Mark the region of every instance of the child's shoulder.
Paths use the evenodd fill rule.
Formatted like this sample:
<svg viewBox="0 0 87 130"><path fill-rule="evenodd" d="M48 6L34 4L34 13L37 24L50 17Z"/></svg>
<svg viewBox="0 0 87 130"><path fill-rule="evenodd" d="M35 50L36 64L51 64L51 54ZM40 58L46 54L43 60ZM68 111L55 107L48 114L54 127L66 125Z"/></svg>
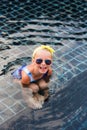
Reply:
<svg viewBox="0 0 87 130"><path fill-rule="evenodd" d="M23 71L22 72L22 78L21 79L22 83L27 84L29 84L30 78L29 80L29 76Z"/></svg>
<svg viewBox="0 0 87 130"><path fill-rule="evenodd" d="M52 70L51 66L48 71L48 75L52 75L53 70Z"/></svg>
<svg viewBox="0 0 87 130"><path fill-rule="evenodd" d="M22 83L29 84L30 82L29 72L30 74L31 72L31 68L32 70L31 65L26 65L24 69L22 71L22 80L21 78L22 82Z"/></svg>

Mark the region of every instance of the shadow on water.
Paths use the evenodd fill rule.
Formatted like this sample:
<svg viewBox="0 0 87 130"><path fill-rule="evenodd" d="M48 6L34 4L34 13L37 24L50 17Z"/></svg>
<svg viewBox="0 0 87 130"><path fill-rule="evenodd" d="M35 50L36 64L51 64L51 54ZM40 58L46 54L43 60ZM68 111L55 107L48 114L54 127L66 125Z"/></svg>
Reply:
<svg viewBox="0 0 87 130"><path fill-rule="evenodd" d="M0 45L0 51L8 49L12 49L8 46L6 45L1 44L3 45Z"/></svg>
<svg viewBox="0 0 87 130"><path fill-rule="evenodd" d="M8 72L14 70L16 65L23 65L28 63L31 59L31 57L21 57L23 58L18 58L14 61L6 63L8 64L6 65L4 65L2 70L1 71L0 76L4 75Z"/></svg>
<svg viewBox="0 0 87 130"><path fill-rule="evenodd" d="M59 91L56 91L56 93L50 97L49 101L47 101L41 110L31 110L28 108L23 112L18 115L12 120L7 121L6 123L1 126L1 130L14 130L18 129L25 130L55 130L53 129L60 130L86 130L87 126L86 121L87 123L87 107L86 109L87 103L87 71L84 72L71 80L68 84L66 84L64 89Z"/></svg>

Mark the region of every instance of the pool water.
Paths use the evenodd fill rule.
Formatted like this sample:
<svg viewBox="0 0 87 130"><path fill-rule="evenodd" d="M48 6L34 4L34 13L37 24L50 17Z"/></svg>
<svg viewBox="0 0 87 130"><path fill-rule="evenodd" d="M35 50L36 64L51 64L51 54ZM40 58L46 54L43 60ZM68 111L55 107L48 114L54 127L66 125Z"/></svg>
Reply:
<svg viewBox="0 0 87 130"><path fill-rule="evenodd" d="M15 1L5 1L1 0L0 3L0 37L0 95L0 129L5 130L19 129L22 130L44 130L42 129L51 130L55 129L60 130L87 130L87 112L86 101L87 95L86 97L87 71L87 15L86 11L87 11L87 0L80 1L76 0L62 0L64 1L57 0L45 1L43 0L39 1L35 0L35 3L31 0L21 1L13 0ZM38 110L33 110L28 107L24 100L22 96L21 87L17 84L12 82L11 73L20 66L24 64L29 64L31 61L32 53L35 47L42 44L46 44L51 46L56 50L54 56L53 65L52 63L53 71L53 76L51 80L50 87L50 98L44 105L42 109Z"/></svg>

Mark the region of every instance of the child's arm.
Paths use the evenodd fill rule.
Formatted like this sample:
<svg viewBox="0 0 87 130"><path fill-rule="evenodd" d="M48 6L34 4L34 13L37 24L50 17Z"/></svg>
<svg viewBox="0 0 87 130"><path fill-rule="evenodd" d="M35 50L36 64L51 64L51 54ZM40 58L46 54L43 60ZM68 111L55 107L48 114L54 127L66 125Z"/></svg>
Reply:
<svg viewBox="0 0 87 130"><path fill-rule="evenodd" d="M30 83L30 79L28 75L23 71L22 72L22 76L21 83L23 87L28 87Z"/></svg>
<svg viewBox="0 0 87 130"><path fill-rule="evenodd" d="M50 67L49 69L46 77L44 77L45 82L49 83L47 82L49 82L52 75L52 69Z"/></svg>

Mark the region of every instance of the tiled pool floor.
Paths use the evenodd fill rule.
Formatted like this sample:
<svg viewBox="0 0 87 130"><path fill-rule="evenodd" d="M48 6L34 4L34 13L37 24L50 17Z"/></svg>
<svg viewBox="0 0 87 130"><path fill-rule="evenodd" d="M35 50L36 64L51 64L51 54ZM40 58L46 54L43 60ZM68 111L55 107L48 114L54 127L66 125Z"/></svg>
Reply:
<svg viewBox="0 0 87 130"><path fill-rule="evenodd" d="M79 129L83 127L84 129L84 124L81 125L81 123L87 122L86 117L87 114L86 101L87 96L86 95L87 87L86 89L87 79L87 43L83 42L78 42L70 44L71 43L62 42L64 43L62 46L58 45L52 45L52 46L56 51L54 57L53 65L54 75L51 80L50 91L51 96L49 100L44 105L42 109L38 110L31 110L26 104L22 96L21 87L17 84L12 82L11 76L11 72L19 66L19 61L25 62L26 58L30 62L32 52L36 45L18 46L11 46L11 48L0 52L0 61L1 65L0 70L0 121L1 129L4 130L35 130L39 129L42 130L44 129L49 130L53 129L64 130L75 130Z"/></svg>

